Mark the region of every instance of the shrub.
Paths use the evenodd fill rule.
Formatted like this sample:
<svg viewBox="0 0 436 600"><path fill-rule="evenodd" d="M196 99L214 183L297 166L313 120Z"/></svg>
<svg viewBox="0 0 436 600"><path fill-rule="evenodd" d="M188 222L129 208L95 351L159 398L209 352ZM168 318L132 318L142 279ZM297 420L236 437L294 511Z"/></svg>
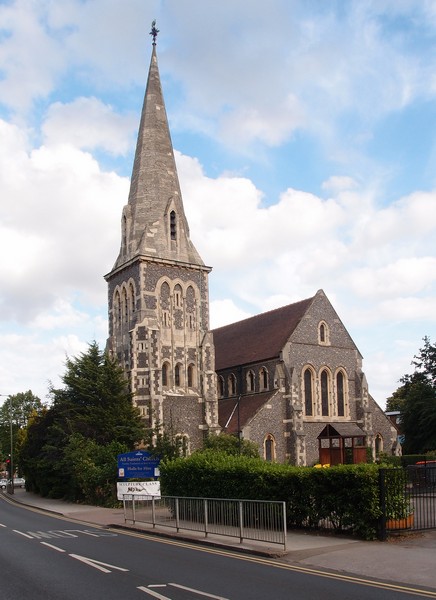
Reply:
<svg viewBox="0 0 436 600"><path fill-rule="evenodd" d="M377 531L378 519L381 514L379 501L378 465L343 465L326 469L320 469L268 463L263 460L231 455L214 451L203 451L185 459L161 462L161 487L163 495L173 496L286 501L289 527L319 527L328 518L337 532L346 531L367 539L375 538Z"/></svg>

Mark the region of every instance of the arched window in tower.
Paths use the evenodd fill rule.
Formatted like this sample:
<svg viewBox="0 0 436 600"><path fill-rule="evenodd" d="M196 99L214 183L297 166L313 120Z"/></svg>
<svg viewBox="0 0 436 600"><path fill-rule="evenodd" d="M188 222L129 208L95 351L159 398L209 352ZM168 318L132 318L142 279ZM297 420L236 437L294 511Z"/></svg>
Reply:
<svg viewBox="0 0 436 600"><path fill-rule="evenodd" d="M188 365L187 373L188 387L192 388L196 386L196 372L195 365L191 363L191 364Z"/></svg>
<svg viewBox="0 0 436 600"><path fill-rule="evenodd" d="M260 369L259 376L260 390L263 391L268 390L269 383L268 380L268 373L267 368L263 367Z"/></svg>
<svg viewBox="0 0 436 600"><path fill-rule="evenodd" d="M127 292L125 288L123 288L122 295L122 301L123 309L122 307L123 315L123 319L125 323L128 323L128 317L129 313L128 308L128 303Z"/></svg>
<svg viewBox="0 0 436 600"><path fill-rule="evenodd" d="M310 368L306 368L304 372L303 378L304 392L304 396L305 416L313 416L313 373Z"/></svg>
<svg viewBox="0 0 436 600"><path fill-rule="evenodd" d="M113 322L114 328L120 326L121 322L121 308L120 295L118 291L116 291L114 295L113 310Z"/></svg>
<svg viewBox="0 0 436 600"><path fill-rule="evenodd" d="M229 396L235 396L237 392L236 380L236 376L232 373L231 373L228 378L228 384Z"/></svg>
<svg viewBox="0 0 436 600"><path fill-rule="evenodd" d="M337 412L338 416L345 416L345 395L344 376L343 372L339 371L336 376L336 381L337 403Z"/></svg>
<svg viewBox="0 0 436 600"><path fill-rule="evenodd" d="M170 328L170 287L168 283L164 281L161 286L160 291L160 313L162 326L165 328Z"/></svg>
<svg viewBox="0 0 436 600"><path fill-rule="evenodd" d="M175 365L174 376L174 381L175 387L180 387L183 385L182 370L182 366L179 362Z"/></svg>
<svg viewBox="0 0 436 600"><path fill-rule="evenodd" d="M165 387L169 387L169 364L168 362L164 362L162 366L162 385L165 389Z"/></svg>
<svg viewBox="0 0 436 600"><path fill-rule="evenodd" d="M185 312L186 310L186 324L187 328L191 330L195 330L196 324L195 314L196 306L195 296L195 292L192 286L188 286L186 293Z"/></svg>
<svg viewBox="0 0 436 600"><path fill-rule="evenodd" d="M224 379L222 376L218 376L217 381L218 395L220 398L224 397L224 392L225 388L224 383Z"/></svg>
<svg viewBox="0 0 436 600"><path fill-rule="evenodd" d="M176 241L177 239L177 218L176 213L173 209L170 213L170 237L172 241Z"/></svg>
<svg viewBox="0 0 436 600"><path fill-rule="evenodd" d="M329 416L329 398L330 394L329 375L327 371L323 370L321 374L321 412L322 416Z"/></svg>
<svg viewBox="0 0 436 600"><path fill-rule="evenodd" d="M276 457L276 444L274 436L270 434L269 434L265 437L264 442L264 459L267 461L271 462L275 461Z"/></svg>
<svg viewBox="0 0 436 600"><path fill-rule="evenodd" d="M182 290L181 285L177 284L174 289L174 304L175 308L181 308L182 306Z"/></svg>
<svg viewBox="0 0 436 600"><path fill-rule="evenodd" d="M135 312L135 292L134 287L132 283L130 283L129 288L129 294L130 310L130 314L131 318L134 314Z"/></svg>
<svg viewBox="0 0 436 600"><path fill-rule="evenodd" d="M255 379L254 372L251 370L247 371L246 380L247 391L249 392L253 392L255 388Z"/></svg>

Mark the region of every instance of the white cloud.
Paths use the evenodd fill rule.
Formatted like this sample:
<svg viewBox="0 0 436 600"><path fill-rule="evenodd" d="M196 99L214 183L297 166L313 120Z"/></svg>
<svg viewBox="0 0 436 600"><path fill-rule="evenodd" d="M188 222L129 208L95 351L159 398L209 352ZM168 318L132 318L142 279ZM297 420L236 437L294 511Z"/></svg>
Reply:
<svg viewBox="0 0 436 600"><path fill-rule="evenodd" d="M104 173L92 156L69 145L43 146L28 153L24 135L16 127L3 124L0 129L6 130L9 137L16 135L13 144L2 150L11 163L15 162L15 176L11 176L10 169L0 167L0 192L2 199L0 219L3 234L0 239L0 248L3 258L0 268L1 298L5 317L29 320L55 302L55 298L79 289L87 301L99 304L106 303L105 286L102 276L112 265L119 247L119 224L121 209L127 197L129 181L112 173Z"/></svg>
<svg viewBox="0 0 436 600"><path fill-rule="evenodd" d="M113 108L93 97L89 98L81 97L66 105L58 102L51 105L48 111L46 119L42 126L42 131L45 137L45 144L52 145L67 143L81 149L92 149L101 148L112 154L119 154L124 155L131 148L134 134L137 130L137 116L130 115L126 117L115 113Z"/></svg>

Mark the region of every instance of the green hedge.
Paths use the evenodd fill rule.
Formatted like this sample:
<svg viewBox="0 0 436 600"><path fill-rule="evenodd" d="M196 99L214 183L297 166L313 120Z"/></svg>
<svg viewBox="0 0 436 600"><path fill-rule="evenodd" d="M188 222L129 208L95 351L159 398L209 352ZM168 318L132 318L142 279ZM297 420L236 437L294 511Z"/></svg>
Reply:
<svg viewBox="0 0 436 600"><path fill-rule="evenodd" d="M298 467L269 463L262 460L205 451L191 456L161 463L161 489L163 495L172 496L287 501L288 527L322 527L324 519L329 519L337 532L348 532L366 539L376 538L378 521L380 514L377 465L343 465L327 468Z"/></svg>

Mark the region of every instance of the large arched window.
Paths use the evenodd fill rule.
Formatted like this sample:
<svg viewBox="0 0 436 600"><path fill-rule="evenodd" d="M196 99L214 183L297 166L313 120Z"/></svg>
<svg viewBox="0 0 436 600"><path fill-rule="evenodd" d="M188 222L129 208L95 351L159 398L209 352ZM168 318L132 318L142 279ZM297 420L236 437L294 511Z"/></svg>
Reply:
<svg viewBox="0 0 436 600"><path fill-rule="evenodd" d="M321 373L320 381L321 383L321 412L322 416L329 416L329 406L330 388L329 375L327 371L323 370Z"/></svg>
<svg viewBox="0 0 436 600"><path fill-rule="evenodd" d="M305 412L306 416L313 416L313 373L311 369L307 368L304 372L303 380L304 388L304 400Z"/></svg>
<svg viewBox="0 0 436 600"><path fill-rule="evenodd" d="M336 382L337 404L337 412L338 416L345 416L345 381L343 372L339 371L336 376Z"/></svg>

